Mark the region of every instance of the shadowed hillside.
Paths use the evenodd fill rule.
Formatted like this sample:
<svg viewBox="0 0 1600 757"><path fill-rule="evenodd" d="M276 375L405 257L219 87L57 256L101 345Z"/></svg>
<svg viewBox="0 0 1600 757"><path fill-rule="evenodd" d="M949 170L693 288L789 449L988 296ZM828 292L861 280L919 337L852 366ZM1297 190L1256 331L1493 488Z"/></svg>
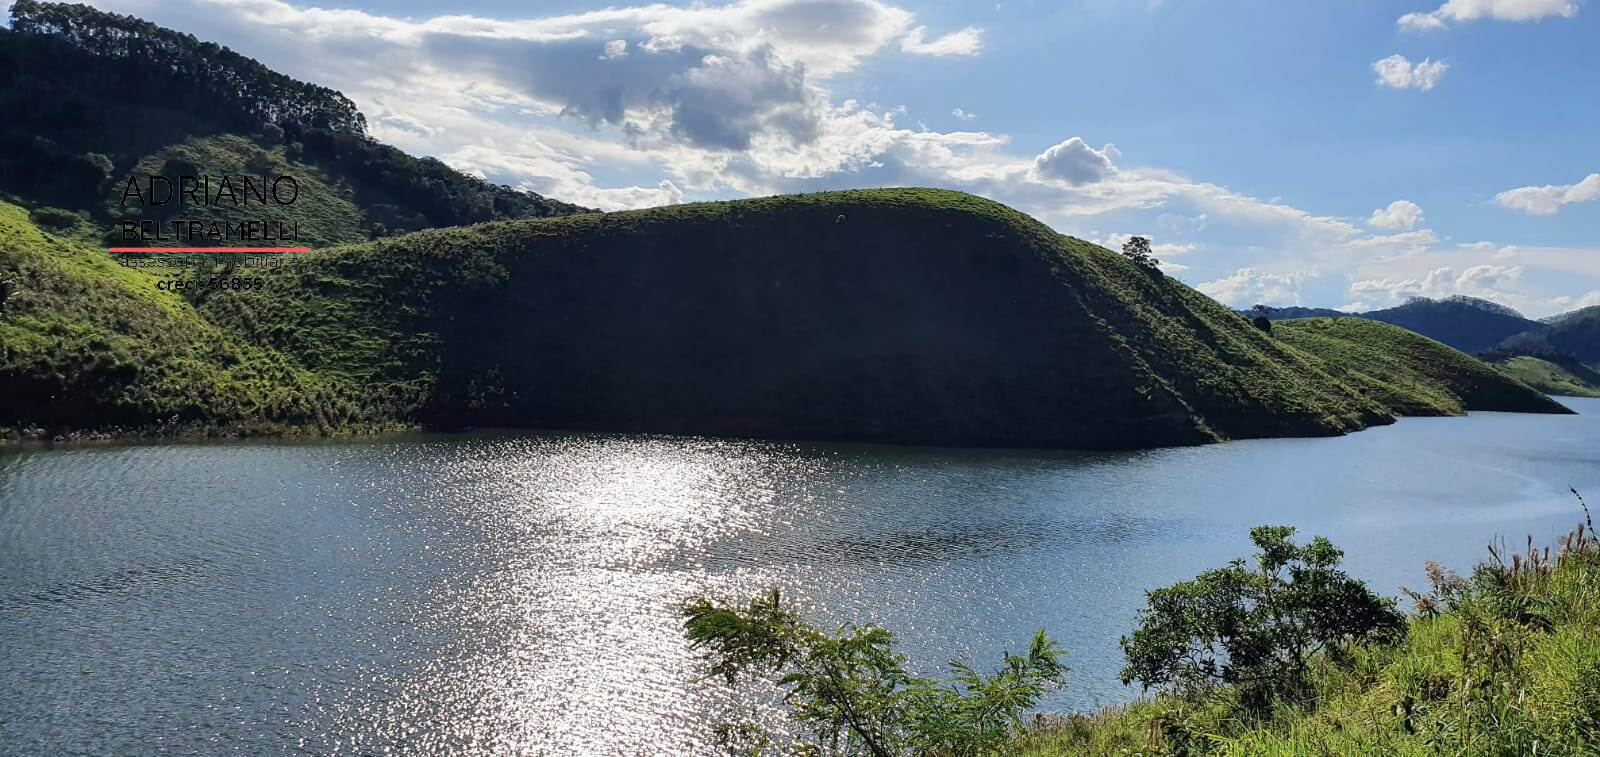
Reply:
<svg viewBox="0 0 1600 757"><path fill-rule="evenodd" d="M101 253L35 230L10 277L16 284L0 320L5 340L0 376L27 390L0 404L0 424L74 428L166 422L213 425L306 424L322 429L401 422L440 427L491 425L972 445L1111 448L1203 443L1227 438L1336 434L1387 421L1400 412L1451 413L1467 408L1561 410L1524 386L1478 375L1488 367L1421 337L1416 366L1398 349L1388 372L1372 373L1369 354L1323 349L1321 341L1272 338L1206 296L1101 248L1062 236L1024 215L971 195L938 190L865 190L684 206L433 230L315 253L287 270L248 272L264 280L260 290L191 289L189 300L156 291L147 272L115 268ZM288 391L283 379L236 372L257 364L282 365L301 387ZM161 340L119 337L125 322L139 323ZM239 355L210 353L212 343L236 346Z"/></svg>
<svg viewBox="0 0 1600 757"><path fill-rule="evenodd" d="M181 176L291 175L304 181L312 192L289 208L273 208L280 220L302 221L302 243L318 246L431 227L453 226L506 218L535 217L581 212L587 209L479 180L431 158L417 158L368 137L365 117L338 91L292 79L223 47L128 16L107 13L85 6L21 0L11 7L11 29L0 28L0 105L9 116L0 125L0 191L29 207L58 208L90 216L104 236L137 213L119 203L130 175L160 174L177 184ZM225 207L183 208L184 215L218 221L260 217L258 212ZM175 203L144 217L154 221L181 211Z"/></svg>
<svg viewBox="0 0 1600 757"><path fill-rule="evenodd" d="M1361 317L1393 324L1439 341L1464 352L1472 353L1492 347L1508 337L1541 327L1540 323L1526 318L1512 309L1481 299L1458 296L1439 299L1417 298L1397 307L1361 313Z"/></svg>
<svg viewBox="0 0 1600 757"><path fill-rule="evenodd" d="M927 190L874 190L720 203L429 232L339 251L277 292L228 292L202 306L218 323L295 323L298 328L251 334L314 368L380 383L426 375L434 380L424 417L430 422L802 437L950 444L1073 447L1134 447L1255 436L1331 434L1386 421L1395 408L1332 376L1322 362L1277 342L1203 295L1092 245L1060 236L1020 213L965 194ZM1550 409L1523 387L1529 407ZM1441 398L1435 411L1460 410Z"/></svg>

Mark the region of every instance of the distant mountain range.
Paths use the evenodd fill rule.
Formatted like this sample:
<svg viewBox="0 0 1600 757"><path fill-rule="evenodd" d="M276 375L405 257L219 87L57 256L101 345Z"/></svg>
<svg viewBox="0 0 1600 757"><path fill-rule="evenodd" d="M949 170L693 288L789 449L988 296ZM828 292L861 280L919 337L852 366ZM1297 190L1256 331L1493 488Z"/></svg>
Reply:
<svg viewBox="0 0 1600 757"><path fill-rule="evenodd" d="M1417 297L1397 307L1357 313L1321 308L1260 306L1238 312L1249 317L1263 316L1274 321L1316 317L1357 318L1380 321L1403 327L1511 370L1516 377L1550 393L1600 396L1600 373L1594 369L1600 362L1600 306L1588 307L1539 320L1531 320L1512 308L1476 297L1454 296L1440 299Z"/></svg>

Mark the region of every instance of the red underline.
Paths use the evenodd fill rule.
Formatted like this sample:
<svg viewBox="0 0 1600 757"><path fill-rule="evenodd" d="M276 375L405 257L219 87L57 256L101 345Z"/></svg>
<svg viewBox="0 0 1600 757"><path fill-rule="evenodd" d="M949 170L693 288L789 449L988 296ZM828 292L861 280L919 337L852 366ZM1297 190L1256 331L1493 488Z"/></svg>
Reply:
<svg viewBox="0 0 1600 757"><path fill-rule="evenodd" d="M200 253L207 254L230 253L310 253L312 248L260 247L222 247L200 248L156 247L114 247L106 250L111 253Z"/></svg>

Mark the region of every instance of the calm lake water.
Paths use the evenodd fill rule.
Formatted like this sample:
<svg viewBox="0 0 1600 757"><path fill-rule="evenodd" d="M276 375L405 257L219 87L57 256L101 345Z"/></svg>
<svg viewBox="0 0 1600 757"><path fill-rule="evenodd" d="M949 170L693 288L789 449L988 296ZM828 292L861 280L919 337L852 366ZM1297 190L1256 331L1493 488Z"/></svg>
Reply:
<svg viewBox="0 0 1600 757"><path fill-rule="evenodd" d="M1248 553L1248 527L1279 522L1330 537L1348 552L1347 567L1385 594L1420 584L1424 559L1466 569L1492 537L1551 539L1582 518L1568 486L1600 496L1600 400L1564 400L1584 415L1563 417L1487 413L1452 419L1415 419L1341 438L1257 441L1122 454L952 450L594 435L479 434L323 442L146 445L0 453L0 752L18 753L410 752L639 754L705 752L714 719L728 700L760 701L699 682L673 610L695 592L737 597L777 584L821 620L877 620L900 634L911 657L933 669L958 656L987 665L1042 626L1070 648L1071 681L1049 709L1089 708L1135 696L1116 680L1119 636L1130 628L1143 592Z"/></svg>

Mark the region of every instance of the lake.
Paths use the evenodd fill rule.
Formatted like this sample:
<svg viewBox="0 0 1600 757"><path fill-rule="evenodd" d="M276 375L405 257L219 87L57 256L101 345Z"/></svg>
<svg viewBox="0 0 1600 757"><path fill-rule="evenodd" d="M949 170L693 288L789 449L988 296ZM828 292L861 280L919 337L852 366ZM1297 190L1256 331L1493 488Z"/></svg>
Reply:
<svg viewBox="0 0 1600 757"><path fill-rule="evenodd" d="M1583 518L1569 485L1600 503L1600 400L1564 399L1580 416L1477 413L1465 418L1411 419L1341 438L1254 441L1117 454L908 448L611 435L490 433L341 440L153 444L0 452L0 750L9 753L289 752L678 753L706 751L714 722L732 701L764 711L761 695L704 683L682 640L675 609L688 595L745 596L774 584L826 622L875 620L898 633L912 659L931 672L956 657L988 666L1043 627L1070 650L1071 678L1047 709L1087 709L1137 696L1118 682L1119 636L1130 629L1144 592L1247 554L1250 526L1279 522L1329 537L1347 551L1346 567L1386 595L1421 585L1424 559L1468 569L1493 536L1549 541Z"/></svg>

